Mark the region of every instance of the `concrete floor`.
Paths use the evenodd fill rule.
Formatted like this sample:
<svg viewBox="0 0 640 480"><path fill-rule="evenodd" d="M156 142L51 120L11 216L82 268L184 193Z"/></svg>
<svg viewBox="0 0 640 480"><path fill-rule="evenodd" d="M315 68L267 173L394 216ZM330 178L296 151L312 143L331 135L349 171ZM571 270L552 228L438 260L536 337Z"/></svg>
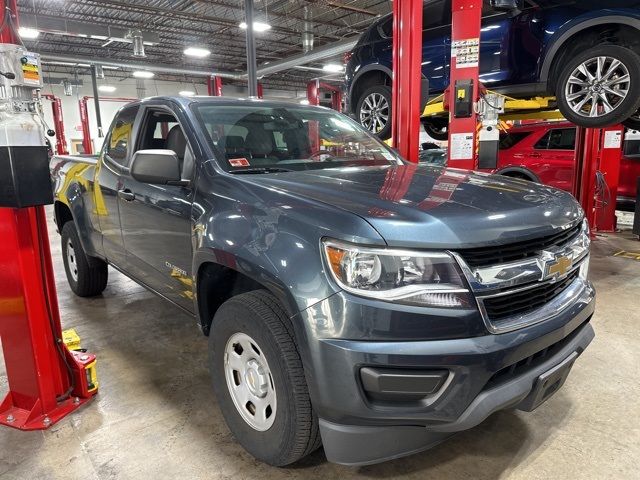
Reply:
<svg viewBox="0 0 640 480"><path fill-rule="evenodd" d="M236 443L227 428L211 391L206 364L206 341L197 330L194 320L111 269L109 286L101 298L77 299L67 286L60 254L59 239L51 224L50 230L63 326L76 328L84 346L99 355L100 395L90 404L45 432L22 432L0 427L0 479L13 479L221 479L408 478L495 479L577 478L640 479L640 384L638 374L640 370L640 262L611 256L620 249L640 251L640 244L628 233L600 237L594 244L591 274L598 290L598 308L594 319L597 338L578 361L563 389L534 413L506 412L495 414L478 427L453 438L430 451L380 465L352 469L327 463L321 450L298 465L278 470L255 461ZM0 359L0 395L7 391L7 377Z"/></svg>

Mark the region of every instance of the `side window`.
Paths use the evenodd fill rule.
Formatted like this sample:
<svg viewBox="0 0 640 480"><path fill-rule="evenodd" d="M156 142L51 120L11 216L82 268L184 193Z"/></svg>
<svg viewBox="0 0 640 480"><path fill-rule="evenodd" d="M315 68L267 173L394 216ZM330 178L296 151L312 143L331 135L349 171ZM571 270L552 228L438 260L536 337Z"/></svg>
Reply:
<svg viewBox="0 0 640 480"><path fill-rule="evenodd" d="M576 128L569 128L567 129L558 129L552 130L549 140L549 149L554 150L575 150L576 132Z"/></svg>
<svg viewBox="0 0 640 480"><path fill-rule="evenodd" d="M121 165L125 165L127 161L130 150L130 146L134 122L139 109L139 105L135 105L130 107L125 107L118 115L111 130L106 151L107 156L112 160Z"/></svg>
<svg viewBox="0 0 640 480"><path fill-rule="evenodd" d="M551 135L551 131L549 131L534 145L534 149L544 149L544 150L548 149L549 141Z"/></svg>
<svg viewBox="0 0 640 480"><path fill-rule="evenodd" d="M505 132L500 134L499 147L500 150L506 150L511 148L529 136L531 132Z"/></svg>
<svg viewBox="0 0 640 480"><path fill-rule="evenodd" d="M184 133L174 115L162 109L148 109L141 124L141 128L136 150L159 149L171 150L175 152L179 159L182 167L182 178L189 178L193 169L193 158Z"/></svg>

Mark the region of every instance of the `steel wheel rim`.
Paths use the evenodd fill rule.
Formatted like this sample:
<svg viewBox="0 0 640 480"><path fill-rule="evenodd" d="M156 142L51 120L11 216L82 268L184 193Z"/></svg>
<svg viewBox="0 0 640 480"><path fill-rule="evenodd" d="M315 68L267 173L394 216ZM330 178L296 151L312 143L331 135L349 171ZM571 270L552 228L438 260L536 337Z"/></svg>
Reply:
<svg viewBox="0 0 640 480"><path fill-rule="evenodd" d="M277 408L277 400L273 377L266 358L261 347L249 336L243 333L234 333L227 342L224 354L224 369L227 386L232 400L238 412L247 424L257 431L265 431L272 427L275 420Z"/></svg>
<svg viewBox="0 0 640 480"><path fill-rule="evenodd" d="M360 123L372 133L378 133L385 128L389 120L389 104L385 96L379 93L371 93L364 99L359 113Z"/></svg>
<svg viewBox="0 0 640 480"><path fill-rule="evenodd" d="M587 60L574 69L565 86L565 98L573 112L583 117L596 118L610 113L617 109L628 96L630 89L630 74L626 65L616 58L607 56L599 56Z"/></svg>
<svg viewBox="0 0 640 480"><path fill-rule="evenodd" d="M77 282L78 278L78 272L77 259L75 251L73 244L70 239L67 240L66 250L67 262L70 274L73 280Z"/></svg>

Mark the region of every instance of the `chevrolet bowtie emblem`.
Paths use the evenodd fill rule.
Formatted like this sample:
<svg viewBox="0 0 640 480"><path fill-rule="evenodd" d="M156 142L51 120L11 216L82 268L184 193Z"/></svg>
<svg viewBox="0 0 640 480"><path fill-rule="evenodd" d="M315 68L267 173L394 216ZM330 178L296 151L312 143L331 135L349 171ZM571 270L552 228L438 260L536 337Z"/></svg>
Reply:
<svg viewBox="0 0 640 480"><path fill-rule="evenodd" d="M573 262L571 258L567 256L560 256L546 263L546 272L545 277L548 278L561 277L567 274L567 273L572 266Z"/></svg>

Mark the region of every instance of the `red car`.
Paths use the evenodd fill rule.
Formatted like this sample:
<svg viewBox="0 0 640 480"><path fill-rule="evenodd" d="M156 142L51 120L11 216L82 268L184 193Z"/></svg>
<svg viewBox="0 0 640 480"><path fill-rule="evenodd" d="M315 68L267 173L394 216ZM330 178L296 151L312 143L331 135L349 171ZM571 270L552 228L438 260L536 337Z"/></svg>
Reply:
<svg viewBox="0 0 640 480"><path fill-rule="evenodd" d="M498 168L493 172L547 184L568 191L572 190L576 134L576 126L568 122L552 122L525 125L514 127L501 135ZM617 204L620 209L633 210L636 196L637 180L640 175L640 131L626 131L618 190Z"/></svg>

